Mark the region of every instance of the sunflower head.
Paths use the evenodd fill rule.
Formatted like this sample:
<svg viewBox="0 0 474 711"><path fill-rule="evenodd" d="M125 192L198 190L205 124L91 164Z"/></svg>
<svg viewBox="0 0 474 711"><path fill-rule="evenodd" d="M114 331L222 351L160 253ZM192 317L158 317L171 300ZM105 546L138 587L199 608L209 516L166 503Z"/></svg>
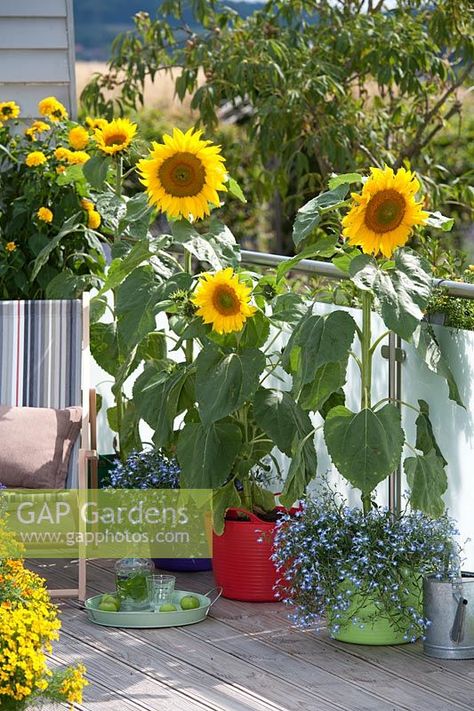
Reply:
<svg viewBox="0 0 474 711"><path fill-rule="evenodd" d="M68 118L68 114L64 105L53 96L42 99L38 104L38 108L40 115L48 117L53 122L57 122Z"/></svg>
<svg viewBox="0 0 474 711"><path fill-rule="evenodd" d="M137 125L129 120L120 118L106 123L102 126L94 129L94 137L98 148L105 153L111 155L125 151L130 145L134 137L137 130Z"/></svg>
<svg viewBox="0 0 474 711"><path fill-rule="evenodd" d="M343 234L351 245L359 245L365 253L376 255L380 253L389 258L397 247L404 245L408 240L413 227L425 223L429 213L422 211L422 203L416 201L415 196L421 186L413 173L402 168L395 173L390 167L384 169L372 168L370 177L366 181L360 194L352 193L354 204L349 212L342 220Z"/></svg>
<svg viewBox="0 0 474 711"><path fill-rule="evenodd" d="M46 223L51 223L53 219L53 214L51 210L48 208L43 206L38 209L38 210L36 214L39 220L40 220Z"/></svg>
<svg viewBox="0 0 474 711"><path fill-rule="evenodd" d="M101 128L105 127L108 123L106 119L100 118L93 118L89 116L84 120L85 125L88 129L93 131L97 128Z"/></svg>
<svg viewBox="0 0 474 711"><path fill-rule="evenodd" d="M35 140L39 134L51 130L51 126L45 122L39 120L35 120L29 128L25 129L25 135L32 140Z"/></svg>
<svg viewBox="0 0 474 711"><path fill-rule="evenodd" d="M179 129L174 129L172 136L164 135L162 144L154 142L149 157L140 161L137 167L148 196L150 204L164 212L171 218L201 219L206 215L210 215L210 205L218 205L220 200L217 191L226 191L225 183L226 177L225 162L220 153L220 147L200 138L203 131L196 131L192 128L183 134Z"/></svg>
<svg viewBox="0 0 474 711"><path fill-rule="evenodd" d="M0 123L17 118L20 113L20 107L13 101L8 101L6 102L0 102Z"/></svg>
<svg viewBox="0 0 474 711"><path fill-rule="evenodd" d="M211 324L214 331L220 334L229 333L242 330L246 320L254 314L256 310L250 303L251 288L239 280L238 276L234 274L232 268L227 268L212 274L204 274L200 279L191 301L197 308L196 314L201 317L206 324Z"/></svg>

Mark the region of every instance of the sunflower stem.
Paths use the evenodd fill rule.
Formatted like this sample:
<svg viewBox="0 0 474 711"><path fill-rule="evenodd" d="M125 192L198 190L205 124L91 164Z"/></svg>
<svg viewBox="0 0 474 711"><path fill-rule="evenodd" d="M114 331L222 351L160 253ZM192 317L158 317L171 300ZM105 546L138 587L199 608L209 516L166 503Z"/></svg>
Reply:
<svg viewBox="0 0 474 711"><path fill-rule="evenodd" d="M125 460L125 453L122 446L122 429L124 414L124 410L123 393L121 388L118 388L115 395L116 400L117 426L118 451L119 457L122 462ZM122 184L123 158L119 155L116 160L115 191L116 196L121 198L122 192ZM119 237L118 225L120 224L118 218L114 236L114 242L118 241ZM114 310L115 310L117 302L117 290L113 288Z"/></svg>
<svg viewBox="0 0 474 711"><path fill-rule="evenodd" d="M193 339L188 339L185 344L185 350L184 348L186 362L190 365L193 361ZM193 273L192 268L192 255L189 251L185 249L184 252L184 271L192 276Z"/></svg>

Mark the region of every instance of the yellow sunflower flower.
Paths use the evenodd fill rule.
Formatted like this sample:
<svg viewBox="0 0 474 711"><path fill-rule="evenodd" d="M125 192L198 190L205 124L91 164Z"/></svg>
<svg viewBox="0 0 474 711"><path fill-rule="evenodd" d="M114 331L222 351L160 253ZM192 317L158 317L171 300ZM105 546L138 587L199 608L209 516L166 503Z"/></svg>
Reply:
<svg viewBox="0 0 474 711"><path fill-rule="evenodd" d="M66 109L62 103L57 100L53 95L45 98L38 103L38 107L39 113L43 116L47 116L52 122L57 122L68 118L68 114Z"/></svg>
<svg viewBox="0 0 474 711"><path fill-rule="evenodd" d="M16 250L17 248L15 242L8 242L5 247L5 248L8 252L12 252Z"/></svg>
<svg viewBox="0 0 474 711"><path fill-rule="evenodd" d="M25 162L28 167L35 167L39 166L43 164L47 161L45 154L41 151L33 151L28 153L25 159Z"/></svg>
<svg viewBox="0 0 474 711"><path fill-rule="evenodd" d="M35 120L29 128L25 129L25 135L34 140L37 138L37 134L45 132L51 130L51 126L48 124L40 120Z"/></svg>
<svg viewBox="0 0 474 711"><path fill-rule="evenodd" d="M119 118L105 124L105 125L94 130L94 138L99 149L104 152L111 155L121 152L127 149L131 143L137 130L137 125L126 119Z"/></svg>
<svg viewBox="0 0 474 711"><path fill-rule="evenodd" d="M227 268L213 274L204 274L200 279L191 301L198 307L196 313L203 319L204 323L212 325L212 329L218 333L223 334L242 330L246 320L254 314L256 310L250 303L251 288L239 280L238 276L234 274L232 268Z"/></svg>
<svg viewBox="0 0 474 711"><path fill-rule="evenodd" d="M38 209L38 210L36 214L39 220L40 220L46 223L51 223L53 219L53 214L51 210L48 208L43 206Z"/></svg>
<svg viewBox="0 0 474 711"><path fill-rule="evenodd" d="M395 173L389 166L383 169L371 168L371 175L364 184L361 194L352 193L352 197L355 203L349 212L342 220L343 234L351 245L359 245L365 253L377 255L379 252L389 259L396 248L406 243L414 226L424 224L428 217L428 213L422 210L422 203L416 201L415 196L421 185L412 172L401 168Z"/></svg>
<svg viewBox="0 0 474 711"><path fill-rule="evenodd" d="M68 134L68 139L70 144L73 148L77 150L81 150L85 148L88 143L89 139L89 135L86 129L81 126L76 126L71 129Z"/></svg>
<svg viewBox="0 0 474 711"><path fill-rule="evenodd" d="M5 102L0 102L0 122L4 122L8 120L14 119L18 117L20 113L20 107L13 101L9 101Z"/></svg>
<svg viewBox="0 0 474 711"><path fill-rule="evenodd" d="M82 198L80 202L82 208L88 212L94 209L94 203L90 200L86 198Z"/></svg>
<svg viewBox="0 0 474 711"><path fill-rule="evenodd" d="M84 122L87 128L91 130L95 130L97 128L101 129L105 127L108 123L106 119L98 118L93 118L89 116L86 118Z"/></svg>
<svg viewBox="0 0 474 711"><path fill-rule="evenodd" d="M198 219L210 214L210 205L219 205L218 190L227 191L224 182L226 178L225 160L220 154L220 146L214 145L209 141L201 139L202 131L196 131L192 128L185 133L175 128L172 135L163 135L163 144L154 142L149 157L140 161L137 166L142 182L145 186L151 204L172 218L184 217Z"/></svg>
<svg viewBox="0 0 474 711"><path fill-rule="evenodd" d="M91 229L96 229L100 226L101 222L101 217L99 213L95 210L93 209L89 209L87 210L88 214L88 221L87 226Z"/></svg>

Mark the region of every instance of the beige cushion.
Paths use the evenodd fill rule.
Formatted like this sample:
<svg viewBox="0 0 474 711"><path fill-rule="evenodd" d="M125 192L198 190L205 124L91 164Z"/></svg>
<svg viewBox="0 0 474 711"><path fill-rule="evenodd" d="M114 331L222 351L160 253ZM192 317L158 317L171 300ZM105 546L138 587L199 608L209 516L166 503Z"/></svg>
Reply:
<svg viewBox="0 0 474 711"><path fill-rule="evenodd" d="M69 459L74 444L80 432L82 412L80 407L73 407L60 410L45 408L16 407L0 406L0 483L12 488L33 488L60 489L65 487Z"/></svg>

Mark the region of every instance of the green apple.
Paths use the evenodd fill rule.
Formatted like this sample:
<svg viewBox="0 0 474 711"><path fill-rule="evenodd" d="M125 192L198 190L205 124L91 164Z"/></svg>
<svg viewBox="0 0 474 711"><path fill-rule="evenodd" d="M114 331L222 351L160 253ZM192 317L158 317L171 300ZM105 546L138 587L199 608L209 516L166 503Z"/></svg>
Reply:
<svg viewBox="0 0 474 711"><path fill-rule="evenodd" d="M159 612L173 612L177 611L177 609L175 605L171 603L165 603L159 608Z"/></svg>
<svg viewBox="0 0 474 711"><path fill-rule="evenodd" d="M118 609L115 603L111 601L108 601L102 602L102 600L98 606L98 609L102 611L112 612L116 612L119 610Z"/></svg>
<svg viewBox="0 0 474 711"><path fill-rule="evenodd" d="M200 607L200 601L196 596L192 595L187 595L182 598L180 602L181 608L184 610L189 610L196 609Z"/></svg>

